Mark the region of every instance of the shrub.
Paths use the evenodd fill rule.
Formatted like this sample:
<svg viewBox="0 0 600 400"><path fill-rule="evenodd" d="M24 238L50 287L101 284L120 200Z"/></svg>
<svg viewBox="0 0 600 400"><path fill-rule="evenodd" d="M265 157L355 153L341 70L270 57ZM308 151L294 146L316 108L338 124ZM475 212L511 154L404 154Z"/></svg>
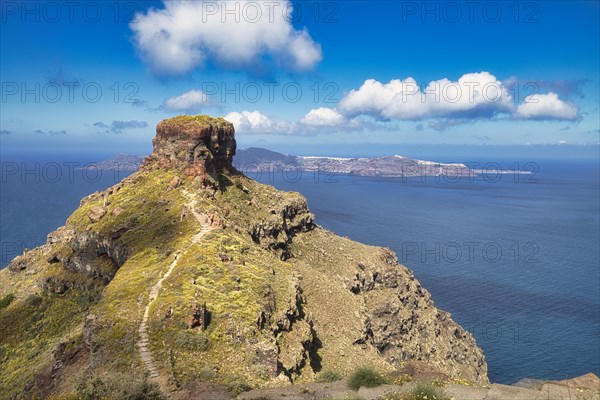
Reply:
<svg viewBox="0 0 600 400"><path fill-rule="evenodd" d="M421 400L425 399L432 400L449 400L449 398L440 387L438 387L431 383L419 383L403 398L406 400Z"/></svg>
<svg viewBox="0 0 600 400"><path fill-rule="evenodd" d="M145 376L143 380L139 383L134 385L131 391L126 398L128 400L164 400L166 399L161 392L158 385L148 381L147 376Z"/></svg>
<svg viewBox="0 0 600 400"><path fill-rule="evenodd" d="M96 375L86 380L82 380L77 383L76 388L77 393L79 397L83 400L98 400L103 399L108 397L111 390L106 382Z"/></svg>
<svg viewBox="0 0 600 400"><path fill-rule="evenodd" d="M199 373L199 378L203 381L208 381L212 380L217 377L216 376L215 367L211 365L207 365L203 367L202 368Z"/></svg>
<svg viewBox="0 0 600 400"><path fill-rule="evenodd" d="M15 298L14 294L10 293L0 300L0 310L7 307L12 303Z"/></svg>
<svg viewBox="0 0 600 400"><path fill-rule="evenodd" d="M253 364L250 368L253 375L261 379L267 380L270 378L270 374L268 368L263 364L256 363L258 364Z"/></svg>
<svg viewBox="0 0 600 400"><path fill-rule="evenodd" d="M238 378L228 383L227 386L230 392L234 394L236 396L243 392L249 391L253 389L252 388L243 378Z"/></svg>
<svg viewBox="0 0 600 400"><path fill-rule="evenodd" d="M28 306L33 307L37 307L43 302L43 298L37 295L33 294L30 294L25 300L25 304Z"/></svg>
<svg viewBox="0 0 600 400"><path fill-rule="evenodd" d="M361 387L374 387L379 386L387 382L386 378L381 374L374 369L369 367L360 367L353 372L348 379L348 387L354 390L357 390Z"/></svg>
<svg viewBox="0 0 600 400"><path fill-rule="evenodd" d="M188 350L195 351L206 351L209 346L209 341L207 337L202 333L197 333L190 331L185 330L177 333L175 339L175 343L177 347Z"/></svg>
<svg viewBox="0 0 600 400"><path fill-rule="evenodd" d="M131 379L131 376L121 375L114 374L102 377L95 375L78 381L76 385L77 397L82 400L102 400L106 399L121 400L166 400L165 396L160 391L157 384L149 383L146 376L142 379Z"/></svg>
<svg viewBox="0 0 600 400"><path fill-rule="evenodd" d="M341 375L333 371L329 370L325 370L316 375L315 381L321 383L329 383L338 381L342 379Z"/></svg>

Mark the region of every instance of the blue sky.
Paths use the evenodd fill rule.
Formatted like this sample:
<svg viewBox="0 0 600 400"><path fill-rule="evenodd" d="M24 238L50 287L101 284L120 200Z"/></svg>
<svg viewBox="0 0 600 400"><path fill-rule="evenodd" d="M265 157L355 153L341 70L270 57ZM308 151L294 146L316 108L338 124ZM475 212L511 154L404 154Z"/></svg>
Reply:
<svg viewBox="0 0 600 400"><path fill-rule="evenodd" d="M498 2L336 1L269 2L155 1L131 2L35 2L3 1L1 7L1 143L3 152L57 152L150 153L155 124L163 118L184 113L223 116L235 123L239 146L262 146L292 153L397 153L419 145L522 146L575 146L597 153L600 134L599 89L599 1Z"/></svg>

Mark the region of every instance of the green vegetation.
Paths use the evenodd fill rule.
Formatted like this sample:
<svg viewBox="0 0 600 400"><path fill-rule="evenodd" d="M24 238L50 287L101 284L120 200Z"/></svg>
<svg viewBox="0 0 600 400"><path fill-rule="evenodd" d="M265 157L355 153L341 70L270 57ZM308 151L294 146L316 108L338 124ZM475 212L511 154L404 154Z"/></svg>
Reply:
<svg viewBox="0 0 600 400"><path fill-rule="evenodd" d="M305 209L304 199L298 193L283 193L239 175L221 177L221 189L212 194L175 170L150 169L139 171L108 191L87 196L67 221L66 228L80 235L96 235L103 239L126 227L114 241L129 248L128 259L119 268L106 257L98 257L91 265L91 269L110 272L113 280L96 279L93 275L69 271L59 262L49 262L57 253L64 259L74 252L68 244L56 243L29 251L21 257L26 269L15 272L0 271L0 300L7 306L0 307L0 357L7 368L0 369L0 397L10 397L38 377L45 367L54 363L54 352L60 345L85 336L87 342L78 344L103 362L94 372L100 375L120 374L126 377L141 373L144 369L138 351L139 327L150 289L169 267L179 250L178 266L164 283L151 307L148 322L149 344L157 369L180 387L199 380L219 382L236 393L261 386L275 378L266 360L257 359L256 346L285 353L290 361L303 366L292 374L293 382L335 381L365 361L385 371L385 364L374 355L353 351L354 334L340 342L339 335L323 336L318 340L330 340L326 351L347 353L343 363L333 362L317 378L306 354L295 353L304 337L301 329L281 332L275 343L270 326L276 318L284 318L296 298L290 287L293 274L301 274L307 287L314 286L325 299L316 298L302 307L308 319L314 312L331 327L340 322L357 331L362 328L354 312L331 316L326 306L333 296L342 301L359 301L341 285L333 294L319 283L332 279L330 274L344 274L343 267L322 261L294 259L284 263L280 258L280 250L268 246L284 244L288 238L284 231L257 244L249 233L258 222L268 227L282 227L282 209ZM213 229L196 244L190 242L200 227L187 208L192 199L198 212L223 222L226 227ZM210 314L210 322L204 331L188 329L195 304L204 304ZM74 361L73 373L61 387L61 394L75 392L74 375L87 373L84 359ZM300 246L291 250L299 254L311 252L315 242L322 246L329 238L311 235L297 241ZM102 378L102 383L89 381L79 389L103 391L111 383ZM257 325L257 315L268 306L271 310L268 323L260 329ZM88 216L93 207L106 207L106 214L93 224ZM328 253L350 242L345 239L337 238ZM176 189L170 188L170 182L177 176L182 180ZM69 290L56 294L53 288L64 285ZM46 282L53 282L51 290L42 289ZM358 246L353 252L363 251Z"/></svg>
<svg viewBox="0 0 600 400"><path fill-rule="evenodd" d="M415 387L408 393L401 397L402 400L449 400L449 397L444 393L443 389L431 383L417 383Z"/></svg>
<svg viewBox="0 0 600 400"><path fill-rule="evenodd" d="M0 300L0 309L2 309L6 308L12 303L15 298L14 294L10 293L9 293Z"/></svg>
<svg viewBox="0 0 600 400"><path fill-rule="evenodd" d="M222 118L217 118L202 114L195 115L191 116L189 115L183 114L178 116L172 117L164 121L171 123L172 122L189 122L204 123L222 121L226 121Z"/></svg>
<svg viewBox="0 0 600 400"><path fill-rule="evenodd" d="M412 381L413 379L410 375L406 374L402 374L398 375L396 373L392 380L393 384L398 385L404 385L404 384Z"/></svg>
<svg viewBox="0 0 600 400"><path fill-rule="evenodd" d="M216 367L213 365L206 365L200 369L199 378L203 381L210 381L215 379L217 375L216 371Z"/></svg>
<svg viewBox="0 0 600 400"><path fill-rule="evenodd" d="M395 369L371 347L354 344L365 327L358 311L389 300L389 290L375 290L361 297L348 290L362 262L378 270L389 267L379 248L364 246L310 225L312 217L301 194L281 192L240 175L219 175L218 186L202 186L207 177L190 177L179 171L148 165L107 191L87 196L56 236L58 242L41 246L20 256L14 267L0 272L0 398L47 397L46 389L58 396L75 396L79 399L162 399L156 387L140 377L146 369L139 354L140 326L153 286L163 277L162 286L148 310L148 346L162 382L185 390L201 380L220 383L235 393L275 383L282 368L293 383L336 382L362 364L373 367L355 370L348 383L354 389L385 384L384 375ZM170 121L183 124L227 123L204 116L179 116ZM213 228L199 239L200 225L191 207ZM206 324L198 326L198 305L206 305ZM48 383L47 371L59 362L64 366ZM118 264L109 252L115 249L127 249ZM40 393L30 393L23 389L33 387ZM333 312L330 304L344 304ZM75 264L82 272L70 271Z"/></svg>
<svg viewBox="0 0 600 400"><path fill-rule="evenodd" d="M4 395L23 387L25 382L29 381L35 377L39 370L39 366L52 362L53 357L52 350L62 343L77 335L83 323L83 309L79 302L77 293L73 291L60 296L54 296L46 298L33 294L27 297L26 301L15 299L11 307L0 310L0 348L11 350L4 357L0 374L3 383L0 387L0 398L10 397Z"/></svg>
<svg viewBox="0 0 600 400"><path fill-rule="evenodd" d="M196 333L188 330L184 330L177 333L175 340L175 344L180 348L187 350L194 351L206 351L209 346L209 342L207 337L201 332Z"/></svg>
<svg viewBox="0 0 600 400"><path fill-rule="evenodd" d="M329 370L325 370L316 375L315 382L324 383L329 383L338 381L342 379L342 377L339 373Z"/></svg>
<svg viewBox="0 0 600 400"><path fill-rule="evenodd" d="M227 387L232 394L236 396L243 392L249 391L253 388L247 383L245 379L237 377L227 383Z"/></svg>
<svg viewBox="0 0 600 400"><path fill-rule="evenodd" d="M360 367L353 372L348 379L348 387L354 390L357 390L361 387L375 387L387 383L387 380L384 375L377 371L373 368L369 367Z"/></svg>
<svg viewBox="0 0 600 400"><path fill-rule="evenodd" d="M164 121L173 126L179 126L184 127L191 124L205 126L209 126L211 125L221 127L231 125L227 121L222 118L216 118L206 115L196 115L192 116L188 115L180 115L169 119Z"/></svg>
<svg viewBox="0 0 600 400"><path fill-rule="evenodd" d="M126 377L122 375L113 374L105 376L94 375L85 379L82 379L77 383L76 388L78 398L82 400L103 400L107 399L116 400L165 400L166 398L160 391L157 385L148 382L147 377L132 381L130 376Z"/></svg>

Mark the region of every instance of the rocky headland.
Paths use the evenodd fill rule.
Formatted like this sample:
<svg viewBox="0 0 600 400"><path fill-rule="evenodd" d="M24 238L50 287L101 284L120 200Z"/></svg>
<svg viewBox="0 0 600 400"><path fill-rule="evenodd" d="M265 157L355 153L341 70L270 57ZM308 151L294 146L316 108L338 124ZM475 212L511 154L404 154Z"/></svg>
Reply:
<svg viewBox="0 0 600 400"><path fill-rule="evenodd" d="M241 392L311 385L325 372L343 378L365 365L389 377L414 376L487 388L489 384L485 357L472 336L443 311L437 309L429 293L389 249L361 244L338 236L317 225L304 198L298 193L282 192L249 179L233 167L236 145L233 126L222 118L179 116L158 123L153 154L146 158L140 169L113 187L86 197L62 227L48 235L48 243L16 257L0 275L0 398L77 398L92 390L107 390L107 397L139 389L147 399L160 397L208 399L231 398ZM281 392L259 392L253 398L283 398Z"/></svg>

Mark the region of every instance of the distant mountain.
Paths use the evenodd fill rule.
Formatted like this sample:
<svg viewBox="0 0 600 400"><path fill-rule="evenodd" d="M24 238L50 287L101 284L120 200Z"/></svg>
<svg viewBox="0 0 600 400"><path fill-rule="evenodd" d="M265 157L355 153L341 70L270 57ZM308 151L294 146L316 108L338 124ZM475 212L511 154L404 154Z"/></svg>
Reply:
<svg viewBox="0 0 600 400"><path fill-rule="evenodd" d="M483 173L490 174L531 174L531 171L500 170L474 170L461 163L444 163L433 161L414 159L398 155L367 158L328 157L324 156L302 156L288 155L262 148L252 147L244 149L237 149L236 154L233 158L233 165L242 172L273 171L288 170L317 171L328 173L345 174L363 176L400 177L435 176L446 176L450 177L473 176ZM117 170L135 172L143 162L144 157L121 153L111 158L86 166L85 169L97 169L111 171Z"/></svg>
<svg viewBox="0 0 600 400"><path fill-rule="evenodd" d="M242 166L247 166L251 164L276 163L293 163L297 162L297 156L288 155L262 148L251 147L246 149L238 149L234 158L234 164Z"/></svg>
<svg viewBox="0 0 600 400"><path fill-rule="evenodd" d="M295 168L307 171L317 171L364 176L398 177L435 176L446 175L453 176L467 176L474 175L478 172L460 163L444 163L414 159L397 155L381 157L365 158L326 157L318 156L295 156L283 154L260 148L238 149L233 163L240 171L257 171L278 170L284 168Z"/></svg>
<svg viewBox="0 0 600 400"><path fill-rule="evenodd" d="M133 172L137 171L142 163L143 163L144 157L142 156L131 155L123 153L120 153L115 156L109 159L87 165L82 169L97 169L107 171L129 171Z"/></svg>

